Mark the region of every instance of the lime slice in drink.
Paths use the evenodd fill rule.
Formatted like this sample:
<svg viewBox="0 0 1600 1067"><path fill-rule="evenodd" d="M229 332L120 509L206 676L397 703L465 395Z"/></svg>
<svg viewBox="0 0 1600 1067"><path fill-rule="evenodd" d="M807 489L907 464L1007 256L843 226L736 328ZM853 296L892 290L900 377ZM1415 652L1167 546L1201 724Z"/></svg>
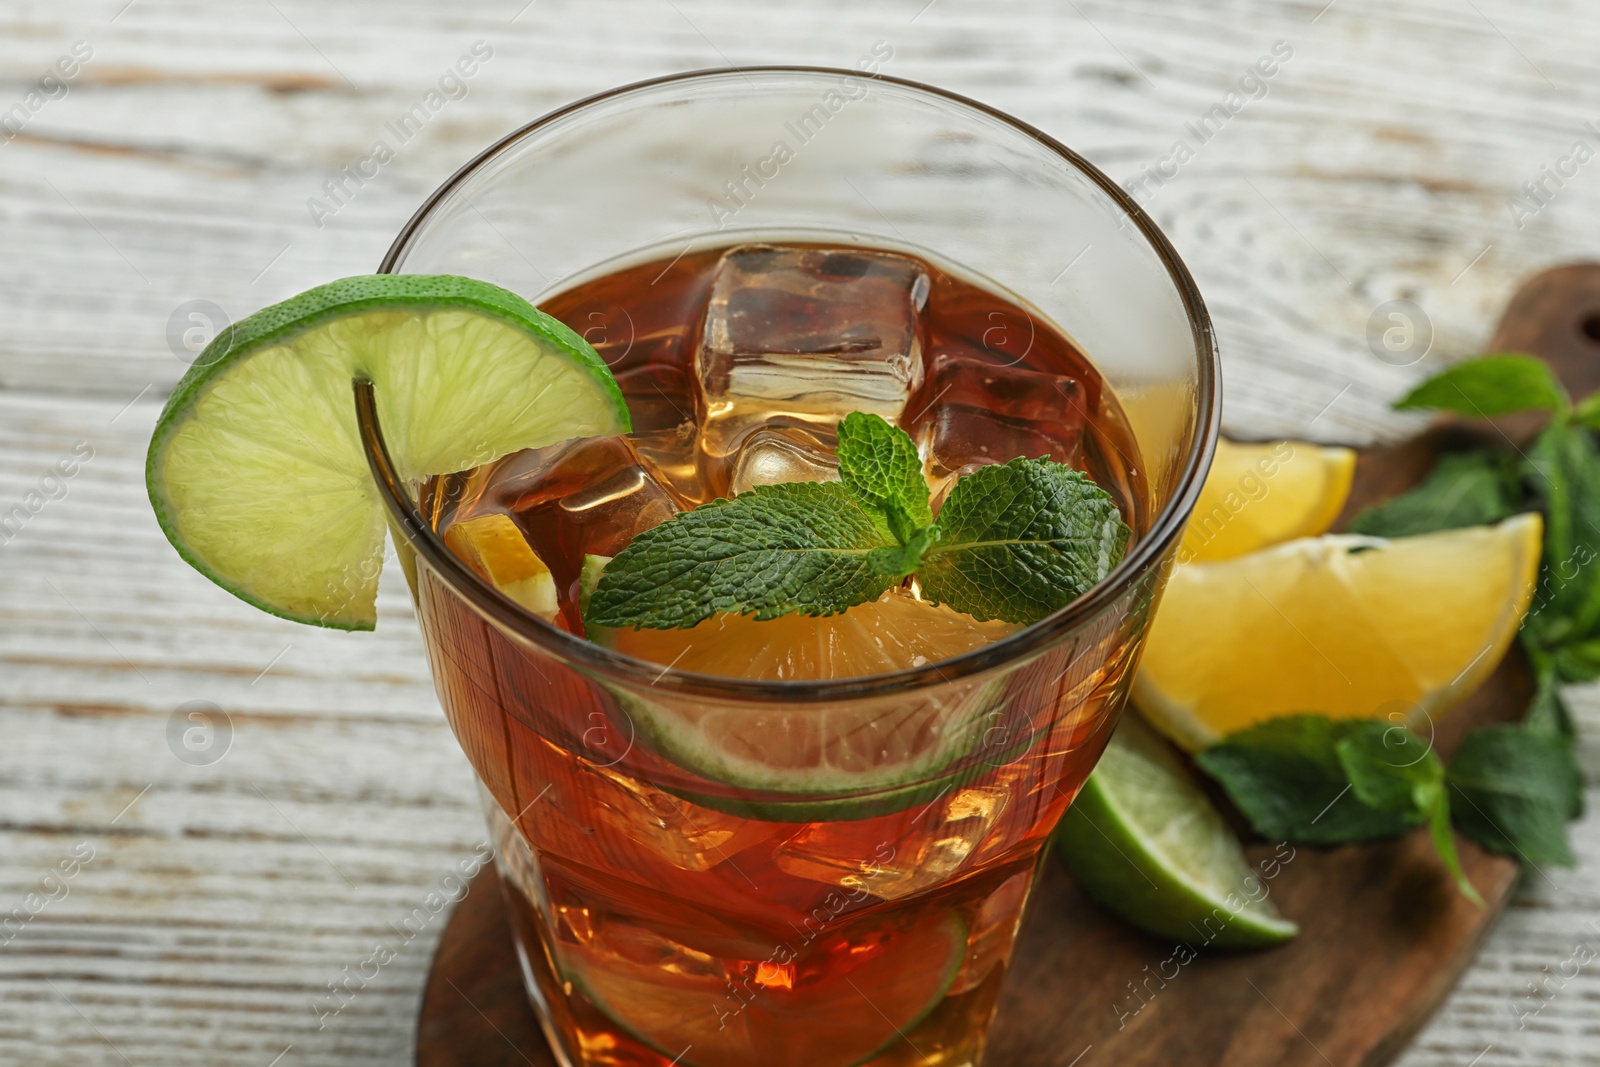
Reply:
<svg viewBox="0 0 1600 1067"><path fill-rule="evenodd" d="M158 520L180 555L215 582L257 607L294 620L346 629L371 629L386 521L358 437L351 381L359 377L372 380L386 441L403 476L417 478L471 468L521 448L540 447L568 438L626 432L631 424L623 398L604 363L581 337L514 294L481 281L449 276L378 275L350 278L317 288L257 313L219 335L179 383L157 423L147 459L146 482Z"/></svg>
<svg viewBox="0 0 1600 1067"><path fill-rule="evenodd" d="M1056 831L1056 846L1087 894L1140 929L1199 947L1248 948L1268 946L1294 938L1299 927L1281 917L1266 895L1267 882L1248 865L1238 840L1169 747L1130 712L1123 720L1096 768Z"/></svg>
<svg viewBox="0 0 1600 1067"><path fill-rule="evenodd" d="M664 1056L687 1067L816 1067L821 1064L854 1064L869 1060L896 1044L938 1006L956 978L967 951L967 928L955 913L936 910L906 924L887 924L862 936L832 937L781 962L780 954L734 984L718 966L671 967L621 954L600 953L603 937L588 945L562 944L561 949L574 990L625 1031Z"/></svg>
<svg viewBox="0 0 1600 1067"><path fill-rule="evenodd" d="M753 712L747 705L678 697L665 691L613 690L637 735L667 759L728 790L668 788L696 804L747 817L781 822L870 818L926 803L1015 758L1037 739L1030 723L1014 722L1005 679L956 683L884 697L830 703L776 702ZM876 674L936 662L1003 637L1017 628L1007 623L980 623L965 615L894 589L877 600L829 617L790 615L760 622L749 616L722 614L689 629L665 630L590 628L587 636L598 644L674 669L724 676L789 681ZM579 583L583 601L598 583L608 557L588 556Z"/></svg>

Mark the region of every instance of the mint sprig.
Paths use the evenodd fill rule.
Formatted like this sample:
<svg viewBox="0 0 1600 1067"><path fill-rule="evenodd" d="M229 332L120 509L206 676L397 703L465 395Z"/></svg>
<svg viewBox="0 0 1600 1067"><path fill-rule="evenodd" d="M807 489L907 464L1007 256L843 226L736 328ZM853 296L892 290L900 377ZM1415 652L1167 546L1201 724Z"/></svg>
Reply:
<svg viewBox="0 0 1600 1067"><path fill-rule="evenodd" d="M1370 720L1335 720L1314 714L1279 718L1242 730L1197 754L1197 764L1220 783L1226 793L1257 831L1274 839L1298 843L1329 845L1392 838L1427 824L1436 850L1464 896L1483 903L1461 868L1451 832L1451 808L1445 767L1429 744L1402 726Z"/></svg>
<svg viewBox="0 0 1600 1067"><path fill-rule="evenodd" d="M958 480L935 523L920 459L909 435L877 416L858 412L848 415L838 426L839 483L779 483L711 502L642 533L608 564L585 609L585 622L594 627L687 628L720 613L750 614L763 621L787 614L832 615L875 598L916 574L928 599L982 619L1030 624L1067 605L1105 577L1122 557L1130 534L1113 499L1082 472L1048 460L1020 458L982 468Z"/></svg>
<svg viewBox="0 0 1600 1067"><path fill-rule="evenodd" d="M1600 679L1600 448L1592 431L1600 430L1600 392L1575 403L1544 361L1527 354L1499 353L1464 361L1423 382L1394 406L1398 408L1445 410L1477 419L1524 412L1549 412L1549 421L1532 442L1518 450L1488 448L1442 457L1431 476L1413 490L1361 512L1350 525L1353 531L1388 536L1405 536L1495 521L1521 511L1538 510L1544 515L1544 541L1539 580L1519 639L1538 680L1536 694L1522 724L1471 731L1453 760L1448 773L1456 829L1487 850L1537 864L1572 864L1573 857L1564 835L1565 823L1581 813L1583 782L1576 770L1574 726L1560 693L1560 683Z"/></svg>

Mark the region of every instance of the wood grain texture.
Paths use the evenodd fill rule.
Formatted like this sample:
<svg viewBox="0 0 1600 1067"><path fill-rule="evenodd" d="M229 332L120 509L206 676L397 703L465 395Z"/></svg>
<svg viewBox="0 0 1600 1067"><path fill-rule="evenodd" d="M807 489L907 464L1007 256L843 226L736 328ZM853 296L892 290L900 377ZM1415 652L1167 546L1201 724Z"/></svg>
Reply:
<svg viewBox="0 0 1600 1067"><path fill-rule="evenodd" d="M263 616L218 592L177 560L149 516L138 474L159 400L186 367L168 344L169 319L187 300L210 299L235 317L331 277L368 271L423 196L481 145L557 104L624 81L689 68L772 61L850 64L879 39L896 48L888 72L937 82L1009 110L1062 137L1123 181L1156 164L1277 39L1292 43L1294 58L1147 203L1196 274L1220 328L1231 433L1390 441L1417 428L1385 407L1409 383L1482 344L1507 293L1541 266L1600 254L1600 162L1587 163L1520 229L1506 201L1600 122L1600 27L1587 0L1368 0L1082 1L822 0L804 5L703 0L490 0L481 4L190 0L9 0L0 11L0 114L14 106L77 40L94 49L64 98L47 101L0 150L0 511L21 502L80 440L95 454L0 550L0 917L23 902L80 841L96 850L66 889L0 947L0 1061L36 1064L372 1065L407 1062L433 930L429 927L322 1026L312 1005L482 839L469 773L438 713L403 588L386 586L376 635L322 634ZM1600 914L1600 818L1576 830L1580 868L1529 877L1456 992L1402 1061L1409 1067L1596 1063L1594 965L1557 989L1552 981ZM305 203L479 39L496 55L385 169L319 229ZM1404 367L1374 357L1365 335L1374 308L1401 296L1423 307L1437 334L1427 358ZM229 754L207 767L180 762L166 742L170 715L194 699L216 702L234 724ZM1586 769L1600 770L1600 699L1578 693ZM1518 998L1537 980L1554 993L1519 1029Z"/></svg>

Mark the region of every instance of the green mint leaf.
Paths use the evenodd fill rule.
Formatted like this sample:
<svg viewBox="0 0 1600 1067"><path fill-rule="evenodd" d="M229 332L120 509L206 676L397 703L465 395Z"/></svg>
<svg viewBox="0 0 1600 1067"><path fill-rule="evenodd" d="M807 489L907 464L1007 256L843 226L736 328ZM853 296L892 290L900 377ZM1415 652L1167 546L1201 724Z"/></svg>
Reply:
<svg viewBox="0 0 1600 1067"><path fill-rule="evenodd" d="M1574 421L1591 429L1600 430L1600 392L1595 392L1588 396L1577 405L1573 413Z"/></svg>
<svg viewBox="0 0 1600 1067"><path fill-rule="evenodd" d="M1016 458L1003 465L987 465L959 479L943 506L938 520L939 540L926 552L918 576L924 594L935 603L945 603L980 620L998 619L1025 624L1036 622L1070 603L1104 578L1123 556L1130 534L1112 497L1081 472L1050 460Z"/></svg>
<svg viewBox="0 0 1600 1067"><path fill-rule="evenodd" d="M1393 813L1413 823L1420 823L1429 815L1445 774L1443 765L1425 742L1405 728L1378 721L1355 721L1342 725L1343 736L1335 744L1337 756L1357 799L1369 807Z"/></svg>
<svg viewBox="0 0 1600 1067"><path fill-rule="evenodd" d="M920 567L923 557L930 546L937 541L939 532L937 527L924 527L913 532L905 544L873 549L868 555L868 564L877 574L898 579L911 575Z"/></svg>
<svg viewBox="0 0 1600 1067"><path fill-rule="evenodd" d="M1428 820L1431 839L1436 851L1447 870L1453 878L1459 891L1471 901L1481 907L1485 902L1470 881L1461 865L1454 838L1451 810L1447 792L1442 783L1432 786Z"/></svg>
<svg viewBox="0 0 1600 1067"><path fill-rule="evenodd" d="M1571 683L1584 683L1600 678L1600 638L1581 641L1567 641L1547 650L1558 677L1563 681Z"/></svg>
<svg viewBox="0 0 1600 1067"><path fill-rule="evenodd" d="M1522 635L1537 659L1546 654L1557 663L1563 678L1572 682L1600 677L1600 672L1600 588L1600 452L1591 433L1558 421L1544 430L1526 450L1522 473L1524 484L1545 515L1544 546L1540 577Z"/></svg>
<svg viewBox="0 0 1600 1067"><path fill-rule="evenodd" d="M932 524L929 489L915 444L907 432L872 414L854 411L839 422L837 454L841 479L865 508L882 512L886 518L889 532L902 544L907 544L913 533Z"/></svg>
<svg viewBox="0 0 1600 1067"><path fill-rule="evenodd" d="M1576 861L1565 839L1566 823L1581 812L1583 780L1575 758L1571 739L1514 725L1500 725L1471 731L1449 764L1446 780L1451 790L1454 825L1466 836L1491 852L1520 858L1527 863L1572 866Z"/></svg>
<svg viewBox="0 0 1600 1067"><path fill-rule="evenodd" d="M1540 666L1536 671L1538 680L1535 693L1523 721L1524 727L1533 732L1559 737L1571 738L1575 736L1575 728L1571 713L1562 695L1556 665L1552 662Z"/></svg>
<svg viewBox="0 0 1600 1067"><path fill-rule="evenodd" d="M1426 409L1451 411L1477 418L1485 418L1527 410L1566 411L1569 405L1566 391L1556 379L1545 362L1529 354L1493 354L1479 357L1456 365L1425 381L1393 406L1397 409Z"/></svg>
<svg viewBox="0 0 1600 1067"><path fill-rule="evenodd" d="M1217 781L1258 833L1276 840L1327 845L1377 840L1398 836L1418 826L1424 816L1416 804L1408 802L1393 810L1367 803L1360 795L1379 796L1383 793L1372 780L1378 773L1363 763L1364 785L1359 794L1341 757L1339 742L1366 727L1376 727L1380 735L1389 728L1386 724L1333 720L1313 714L1278 718L1235 733L1196 755L1197 764ZM1357 759L1359 751L1345 758Z"/></svg>
<svg viewBox="0 0 1600 1067"><path fill-rule="evenodd" d="M812 615L832 615L882 595L897 579L877 572L869 561L871 551L891 544L874 519L840 482L764 485L729 500L716 500L640 534L607 565L589 601L585 623L599 627L688 628L718 613L754 614L760 620L795 612Z"/></svg>
<svg viewBox="0 0 1600 1067"><path fill-rule="evenodd" d="M1112 498L1083 473L1047 460L1015 460L1002 466L988 466L958 480L936 525L932 521L927 484L911 437L875 415L853 412L838 425L841 482L774 484L701 506L641 534L604 568L583 606L585 624L592 627L688 628L718 613L752 614L763 621L793 612L828 616L870 600L915 573L932 603L947 603L978 618L1031 623L1065 606L1102 579L1121 558L1130 535Z"/></svg>
<svg viewBox="0 0 1600 1067"><path fill-rule="evenodd" d="M1409 491L1358 513L1350 524L1350 533L1390 538L1410 536L1477 525L1492 524L1516 514L1521 502L1521 486L1510 459L1494 452L1474 451L1442 455L1428 478Z"/></svg>
<svg viewBox="0 0 1600 1067"><path fill-rule="evenodd" d="M1278 718L1238 732L1199 753L1197 763L1220 784L1257 831L1271 838L1306 844L1337 844L1395 837L1427 823L1436 851L1462 893L1480 905L1483 901L1462 871L1453 838L1445 768L1426 742L1403 727L1370 720L1333 720L1316 714Z"/></svg>
<svg viewBox="0 0 1600 1067"><path fill-rule="evenodd" d="M1429 744L1406 728L1373 721L1358 721L1345 724L1345 735L1335 744L1339 760L1349 779L1354 797L1370 808L1390 812L1406 820L1427 823L1436 852L1462 894L1480 905L1484 903L1461 867L1451 828L1450 802L1444 785L1446 769Z"/></svg>

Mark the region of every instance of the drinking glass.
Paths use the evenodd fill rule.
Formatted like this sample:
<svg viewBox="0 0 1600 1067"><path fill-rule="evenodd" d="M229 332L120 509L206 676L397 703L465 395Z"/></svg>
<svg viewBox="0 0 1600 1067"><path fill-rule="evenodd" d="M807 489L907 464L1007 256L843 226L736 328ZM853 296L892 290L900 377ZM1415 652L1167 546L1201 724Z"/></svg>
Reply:
<svg viewBox="0 0 1600 1067"><path fill-rule="evenodd" d="M425 487L402 482L389 462L369 392L358 391L361 430L417 607L440 702L481 783L526 988L556 1057L566 1064L805 1065L976 1064L1045 841L1097 760L1126 698L1146 627L1213 450L1219 416L1217 362L1211 325L1194 283L1165 238L1127 194L1086 160L1044 133L987 106L931 87L851 70L776 67L681 74L612 90L548 114L490 147L436 191L393 243L384 272L470 274L534 301L630 264L748 240L824 242L896 249L958 265L1024 308L1029 321L996 323L996 330L1028 330L1046 321L1078 343L1120 402L1137 455L1130 549L1104 582L1046 620L955 658L876 676L770 682L693 674L630 658L552 626L503 597L445 549ZM960 725L971 746L922 778L818 797L710 778L686 767L646 725L738 716L802 733L824 718L865 730L910 720ZM625 328L625 307L616 320L574 325L608 332Z"/></svg>

